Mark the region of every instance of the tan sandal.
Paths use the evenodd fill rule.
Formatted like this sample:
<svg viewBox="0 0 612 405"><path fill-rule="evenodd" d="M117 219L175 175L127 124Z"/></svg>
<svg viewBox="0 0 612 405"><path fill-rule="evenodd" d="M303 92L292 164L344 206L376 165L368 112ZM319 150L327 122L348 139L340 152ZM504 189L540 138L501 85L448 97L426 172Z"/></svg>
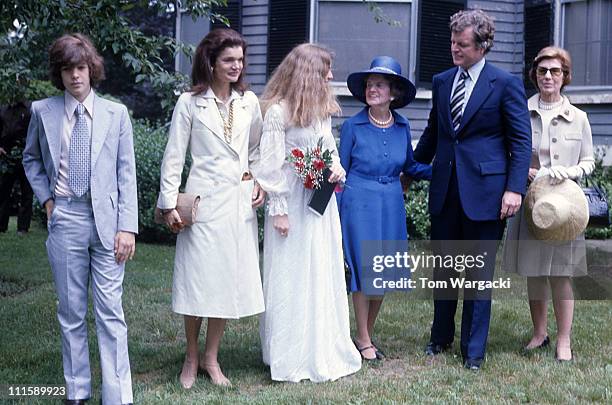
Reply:
<svg viewBox="0 0 612 405"><path fill-rule="evenodd" d="M211 383L214 385L225 387L231 387L232 385L231 381L225 377L218 363L200 363L198 369L198 373L203 375L210 379ZM207 369L207 367L214 368L218 369L222 377L220 378L214 378Z"/></svg>
<svg viewBox="0 0 612 405"><path fill-rule="evenodd" d="M186 360L183 365L182 371L179 374L179 380L181 384L182 387L187 390L191 389L192 387L195 383L197 376L198 370L196 367L195 373L191 373L190 374L191 370L186 370L186 366L191 363Z"/></svg>

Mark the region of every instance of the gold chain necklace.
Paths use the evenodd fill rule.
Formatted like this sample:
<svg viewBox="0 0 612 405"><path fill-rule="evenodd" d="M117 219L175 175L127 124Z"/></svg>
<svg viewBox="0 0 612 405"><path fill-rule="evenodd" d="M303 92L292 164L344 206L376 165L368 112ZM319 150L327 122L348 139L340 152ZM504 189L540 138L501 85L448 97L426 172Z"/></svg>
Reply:
<svg viewBox="0 0 612 405"><path fill-rule="evenodd" d="M387 120L383 121L376 119L372 114L371 109L368 109L368 114L369 118L373 121L373 123L380 127L385 127L389 126L393 119L393 115L389 109L389 117Z"/></svg>
<svg viewBox="0 0 612 405"><path fill-rule="evenodd" d="M232 137L233 115L233 104L234 100L231 100L229 106L229 111L227 119L225 117L218 105L217 104L217 109L221 118L223 122L224 136L225 141L229 144L231 143Z"/></svg>

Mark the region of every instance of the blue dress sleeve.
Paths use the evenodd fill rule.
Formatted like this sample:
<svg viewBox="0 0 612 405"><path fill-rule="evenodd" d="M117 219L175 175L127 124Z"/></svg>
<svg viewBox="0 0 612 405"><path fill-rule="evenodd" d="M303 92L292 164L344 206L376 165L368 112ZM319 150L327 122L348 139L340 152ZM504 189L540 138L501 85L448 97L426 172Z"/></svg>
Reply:
<svg viewBox="0 0 612 405"><path fill-rule="evenodd" d="M407 144L406 158L405 163L403 169L403 173L408 176L417 180L431 180L432 174L432 169L431 165L420 163L414 159L411 138L411 134L409 125L406 125L406 129L408 141Z"/></svg>
<svg viewBox="0 0 612 405"><path fill-rule="evenodd" d="M347 119L343 124L341 129L340 138L339 151L340 163L344 170L348 173L350 169L351 161L351 155L353 147L354 139L353 127Z"/></svg>

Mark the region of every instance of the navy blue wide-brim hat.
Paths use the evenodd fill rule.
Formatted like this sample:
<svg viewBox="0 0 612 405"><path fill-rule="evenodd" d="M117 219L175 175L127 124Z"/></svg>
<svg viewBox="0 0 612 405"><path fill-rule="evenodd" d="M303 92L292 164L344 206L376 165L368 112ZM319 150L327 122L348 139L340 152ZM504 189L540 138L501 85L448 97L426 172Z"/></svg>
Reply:
<svg viewBox="0 0 612 405"><path fill-rule="evenodd" d="M412 82L407 78L401 75L401 65L394 58L387 56L377 56L371 61L370 69L363 71L351 73L347 79L348 88L352 95L363 103L367 104L365 94L365 85L368 76L372 74L379 74L391 78L400 86L401 92L401 96L392 102L392 108L400 108L405 106L414 100L416 93L416 89Z"/></svg>

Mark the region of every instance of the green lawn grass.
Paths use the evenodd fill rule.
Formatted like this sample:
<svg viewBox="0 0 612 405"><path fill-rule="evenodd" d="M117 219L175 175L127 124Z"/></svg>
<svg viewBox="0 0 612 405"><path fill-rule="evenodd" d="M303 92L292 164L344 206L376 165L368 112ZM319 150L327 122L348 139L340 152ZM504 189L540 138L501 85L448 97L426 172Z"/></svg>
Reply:
<svg viewBox="0 0 612 405"><path fill-rule="evenodd" d="M612 305L610 301L577 301L573 337L574 363L561 364L554 361L554 346L526 357L520 350L530 336L531 328L527 303L522 300L494 300L487 359L481 371L477 373L462 369L457 338L453 351L436 357L434 362L422 353L428 339L432 312L431 301L412 299L404 293L390 294L386 299L377 326L377 341L389 357L380 365L365 365L357 374L333 382L318 384L304 382L297 384L272 382L267 368L261 363L257 317L229 322L220 353L220 362L234 385L231 389L217 388L201 377L191 391L181 390L177 377L183 361L185 341L181 317L170 312L173 247L138 243L136 258L127 265L124 286L124 305L129 331L129 344L135 402L142 404L258 403L449 403L612 403ZM59 330L56 315L56 298L45 250L46 231L35 226L27 236L16 236L14 220L7 234L0 234L0 384L63 384ZM98 403L101 382L93 317L89 312L90 346L94 384L94 404ZM550 311L549 331L554 343L555 337L554 316ZM29 401L23 403L54 403L47 400Z"/></svg>

